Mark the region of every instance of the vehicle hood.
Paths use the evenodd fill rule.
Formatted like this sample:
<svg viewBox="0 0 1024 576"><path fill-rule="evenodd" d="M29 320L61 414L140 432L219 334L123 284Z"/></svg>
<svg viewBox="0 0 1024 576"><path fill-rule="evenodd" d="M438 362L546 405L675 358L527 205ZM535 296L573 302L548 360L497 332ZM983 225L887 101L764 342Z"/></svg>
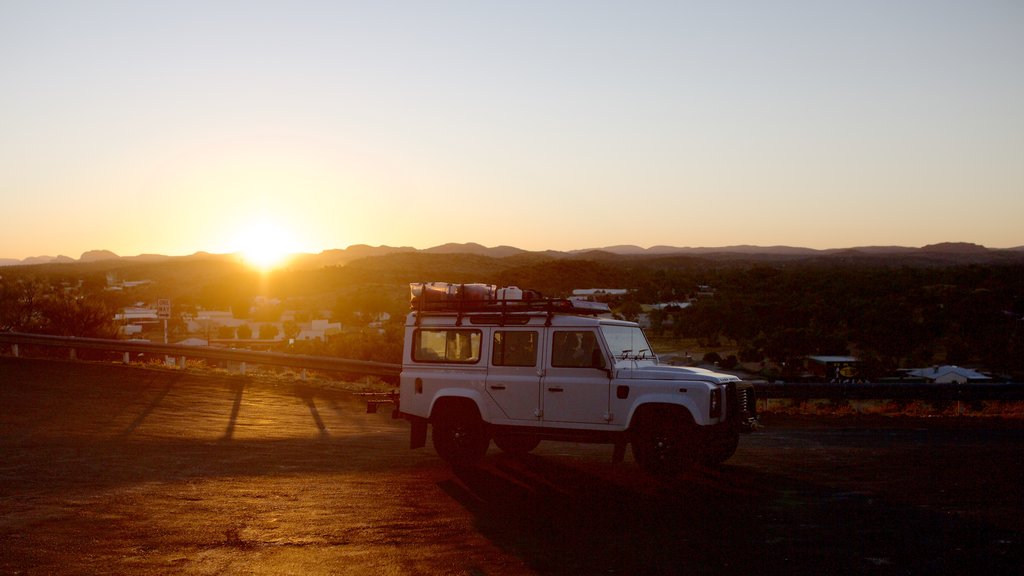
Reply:
<svg viewBox="0 0 1024 576"><path fill-rule="evenodd" d="M739 377L702 368L661 365L653 365L638 364L634 365L620 366L618 370L618 377L628 379L671 380L701 381L719 384L729 382L740 381Z"/></svg>

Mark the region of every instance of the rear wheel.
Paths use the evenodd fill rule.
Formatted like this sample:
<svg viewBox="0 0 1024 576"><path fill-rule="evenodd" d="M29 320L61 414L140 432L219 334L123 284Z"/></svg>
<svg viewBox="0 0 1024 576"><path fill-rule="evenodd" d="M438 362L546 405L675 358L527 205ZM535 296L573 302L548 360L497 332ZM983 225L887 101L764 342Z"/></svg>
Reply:
<svg viewBox="0 0 1024 576"><path fill-rule="evenodd" d="M470 465L480 460L486 452L490 442L488 427L482 420L475 406L470 403L459 402L446 404L438 407L435 415L431 420L433 426L432 437L434 448L443 459L454 465Z"/></svg>
<svg viewBox="0 0 1024 576"><path fill-rule="evenodd" d="M529 453L538 446L540 442L540 438L528 435L520 435L508 433L503 433L494 435L494 443L504 452L513 455L521 455Z"/></svg>
<svg viewBox="0 0 1024 576"><path fill-rule="evenodd" d="M650 473L658 475L673 475L690 466L696 461L695 439L695 425L691 415L685 409L669 406L652 406L644 409L637 417L633 432L632 451L637 462Z"/></svg>

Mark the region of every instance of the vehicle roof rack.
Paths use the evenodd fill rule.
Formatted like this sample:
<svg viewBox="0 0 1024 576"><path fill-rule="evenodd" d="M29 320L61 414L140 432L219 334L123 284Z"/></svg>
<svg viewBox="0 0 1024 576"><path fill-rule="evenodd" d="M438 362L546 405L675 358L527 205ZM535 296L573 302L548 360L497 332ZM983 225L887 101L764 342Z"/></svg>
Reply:
<svg viewBox="0 0 1024 576"><path fill-rule="evenodd" d="M611 312L609 306L605 303L563 298L547 298L534 291L522 291L523 298L495 298L490 296L502 294L489 285L446 284L442 283L414 283L410 285L412 295L410 308L417 313L416 324L425 316L457 315L456 325L461 326L464 315L474 313L489 313L497 315L495 323L504 325L512 315L520 317L524 315L546 315L549 326L553 317L559 314L582 315L598 315ZM431 291L427 289L432 285L444 284L445 292ZM484 297L469 297L483 294Z"/></svg>

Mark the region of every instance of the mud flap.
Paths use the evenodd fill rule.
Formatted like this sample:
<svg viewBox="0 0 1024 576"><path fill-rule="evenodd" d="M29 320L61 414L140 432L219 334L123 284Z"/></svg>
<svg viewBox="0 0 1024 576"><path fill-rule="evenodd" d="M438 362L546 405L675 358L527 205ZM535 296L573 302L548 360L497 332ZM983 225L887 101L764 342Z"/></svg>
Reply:
<svg viewBox="0 0 1024 576"><path fill-rule="evenodd" d="M427 431L427 420L411 420L410 441L410 449L422 448L426 445Z"/></svg>

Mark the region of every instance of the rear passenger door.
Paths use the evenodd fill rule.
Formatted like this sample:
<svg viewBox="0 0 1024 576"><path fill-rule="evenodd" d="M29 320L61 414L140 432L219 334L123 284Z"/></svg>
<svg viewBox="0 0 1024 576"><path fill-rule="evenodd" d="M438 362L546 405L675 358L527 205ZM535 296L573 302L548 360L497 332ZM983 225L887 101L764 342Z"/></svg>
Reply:
<svg viewBox="0 0 1024 576"><path fill-rule="evenodd" d="M492 332L486 388L488 394L500 408L507 420L524 421L538 421L540 414L540 353L542 349L542 332L536 329L518 328L497 328Z"/></svg>

